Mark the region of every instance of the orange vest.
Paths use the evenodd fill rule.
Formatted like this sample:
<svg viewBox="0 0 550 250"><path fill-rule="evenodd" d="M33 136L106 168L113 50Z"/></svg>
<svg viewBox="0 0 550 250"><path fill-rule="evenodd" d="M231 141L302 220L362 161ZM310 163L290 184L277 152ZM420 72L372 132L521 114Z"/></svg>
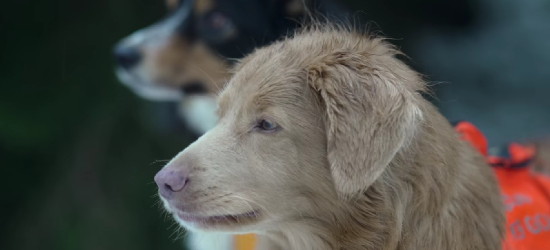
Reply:
<svg viewBox="0 0 550 250"><path fill-rule="evenodd" d="M501 190L504 204L507 227L503 246L503 250L550 250L550 179L546 176L532 172L531 167L535 153L535 147L531 145L522 145L515 143L510 143L497 155L489 155L487 151L487 141L481 132L474 126L467 122L460 122L454 127L464 140L468 141L482 154L486 157L488 163L492 166Z"/></svg>

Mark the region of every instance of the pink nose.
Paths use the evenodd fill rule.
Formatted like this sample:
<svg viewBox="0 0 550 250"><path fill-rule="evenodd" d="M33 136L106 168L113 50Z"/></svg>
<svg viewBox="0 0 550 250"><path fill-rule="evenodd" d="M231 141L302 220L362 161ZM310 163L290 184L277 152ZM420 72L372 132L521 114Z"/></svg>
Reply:
<svg viewBox="0 0 550 250"><path fill-rule="evenodd" d="M167 168L163 168L155 175L154 179L157 184L160 193L163 197L167 199L171 198L174 193L182 191L186 185L189 181L186 174L181 170Z"/></svg>

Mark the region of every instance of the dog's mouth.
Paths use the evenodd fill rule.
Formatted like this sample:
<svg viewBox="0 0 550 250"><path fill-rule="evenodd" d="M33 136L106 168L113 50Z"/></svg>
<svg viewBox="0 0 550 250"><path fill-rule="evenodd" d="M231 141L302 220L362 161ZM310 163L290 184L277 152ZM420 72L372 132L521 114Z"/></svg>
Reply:
<svg viewBox="0 0 550 250"><path fill-rule="evenodd" d="M194 224L200 226L229 226L242 225L249 224L258 220L260 216L259 210L257 210L236 214L229 214L210 216L201 216L180 212L179 211L175 213L177 217L184 222Z"/></svg>

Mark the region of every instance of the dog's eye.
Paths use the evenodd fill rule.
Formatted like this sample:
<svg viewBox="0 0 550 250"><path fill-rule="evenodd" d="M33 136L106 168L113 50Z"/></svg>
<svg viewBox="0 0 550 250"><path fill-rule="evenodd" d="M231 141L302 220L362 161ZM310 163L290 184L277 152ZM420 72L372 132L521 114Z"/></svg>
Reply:
<svg viewBox="0 0 550 250"><path fill-rule="evenodd" d="M258 127L262 130L265 131L272 131L276 129L277 129L277 125L271 122L265 120L261 120Z"/></svg>

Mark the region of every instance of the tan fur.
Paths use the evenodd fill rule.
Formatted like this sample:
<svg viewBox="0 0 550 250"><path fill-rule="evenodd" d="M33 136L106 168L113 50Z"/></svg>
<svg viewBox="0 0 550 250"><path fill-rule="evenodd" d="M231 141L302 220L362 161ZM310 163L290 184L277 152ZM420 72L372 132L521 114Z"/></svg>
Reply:
<svg viewBox="0 0 550 250"><path fill-rule="evenodd" d="M429 102L421 97L426 85L420 76L395 57L400 53L383 40L333 27L317 25L288 39L256 51L237 66L236 73L218 99L220 120L215 127L175 157L165 168L184 169L188 174L188 186L169 200L163 200L167 208L184 227L200 231L253 232L263 235L259 243L266 249L324 250L328 249L367 250L437 250L450 249L463 250L500 249L504 226L504 217L498 187L491 170L480 155L464 142L460 141L450 125ZM240 214L255 210L258 216L231 223L186 223L178 214L204 217ZM278 130L266 132L256 126L262 119L278 125Z"/></svg>
<svg viewBox="0 0 550 250"><path fill-rule="evenodd" d="M161 85L163 84L172 88L177 88L186 83L197 81L204 83L209 93L217 93L220 87L229 76L228 70L229 64L210 50L202 43L197 43L190 45L186 39L176 34L171 34L170 37L165 38L158 42L146 44L141 49L144 54L144 63L143 67L149 81ZM194 6L194 13L204 13L214 8L214 3L210 0L197 0Z"/></svg>
<svg viewBox="0 0 550 250"><path fill-rule="evenodd" d="M155 79L150 82L162 83L170 87L179 87L182 83L186 83L194 81L200 81L204 83L209 93L217 93L223 84L225 79L229 78L229 73L227 70L228 65L216 55L211 52L204 43L195 43L190 45L182 38L176 35L174 35L161 46L154 45L151 48L144 50L145 60L143 67L149 77Z"/></svg>
<svg viewBox="0 0 550 250"><path fill-rule="evenodd" d="M152 88L159 87L164 88L178 92L180 88L195 82L200 82L205 85L207 92L211 94L218 93L219 87L223 85L229 76L229 63L207 47L207 45L201 42L197 43L190 43L187 37L182 36L176 32L166 32L162 29L167 25L153 26L139 31L140 43L132 44L142 53L142 59L138 69L133 70L133 74ZM205 13L215 8L214 0L196 0L193 7L193 13L197 15ZM166 3L169 9L174 10L178 7L178 1L167 0ZM135 43L131 37L123 41L126 44L130 44Z"/></svg>

